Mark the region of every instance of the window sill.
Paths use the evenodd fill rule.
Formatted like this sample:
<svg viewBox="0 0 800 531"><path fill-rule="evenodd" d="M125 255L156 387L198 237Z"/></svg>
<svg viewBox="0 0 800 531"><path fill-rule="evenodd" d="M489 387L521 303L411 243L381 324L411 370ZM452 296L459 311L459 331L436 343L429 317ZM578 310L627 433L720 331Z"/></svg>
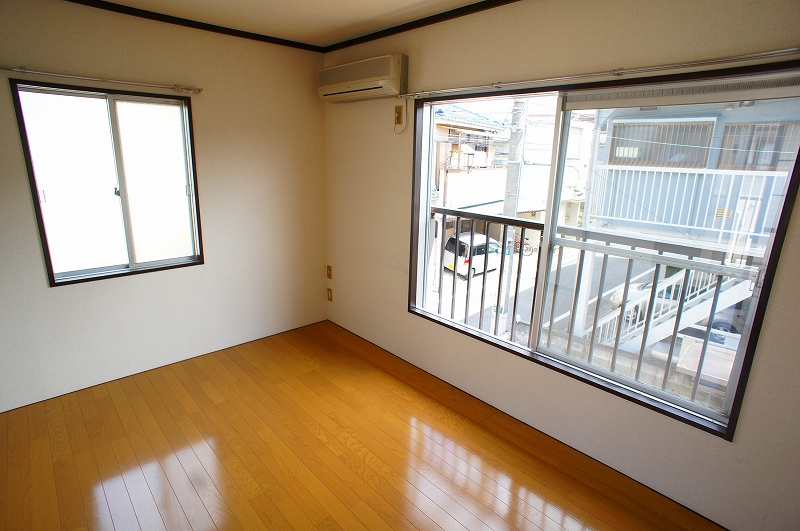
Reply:
<svg viewBox="0 0 800 531"><path fill-rule="evenodd" d="M61 277L57 275L50 277L50 286L53 287L113 278L123 277L143 273L160 271L198 265L202 265L204 261L202 256L195 256L178 259L161 261L140 265L134 268L125 266L121 267L113 267L107 269L68 273Z"/></svg>

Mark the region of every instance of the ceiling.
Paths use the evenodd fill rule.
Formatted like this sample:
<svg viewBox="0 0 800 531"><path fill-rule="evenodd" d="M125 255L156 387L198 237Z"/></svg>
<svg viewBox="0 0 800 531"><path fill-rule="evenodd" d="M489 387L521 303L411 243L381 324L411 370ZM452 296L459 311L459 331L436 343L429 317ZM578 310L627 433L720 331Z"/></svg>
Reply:
<svg viewBox="0 0 800 531"><path fill-rule="evenodd" d="M130 7L155 13L257 34L321 47L325 47L476 3L477 0L250 0L114 0L113 4ZM111 2L88 2L79 0L76 2L106 8L114 7ZM501 2L478 2L491 8Z"/></svg>

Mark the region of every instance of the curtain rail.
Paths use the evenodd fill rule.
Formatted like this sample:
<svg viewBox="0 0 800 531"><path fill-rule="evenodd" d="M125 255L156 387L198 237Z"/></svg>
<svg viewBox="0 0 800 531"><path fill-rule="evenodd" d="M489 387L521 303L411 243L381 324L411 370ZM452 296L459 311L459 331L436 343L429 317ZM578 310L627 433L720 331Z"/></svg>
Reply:
<svg viewBox="0 0 800 531"><path fill-rule="evenodd" d="M193 87L185 87L177 84L171 85L148 83L118 80L85 76L74 75L34 70L30 70L24 67L0 67L0 70L4 71L35 75L73 79L106 83L155 88L172 90L182 93L199 94L204 89Z"/></svg>
<svg viewBox="0 0 800 531"><path fill-rule="evenodd" d="M600 78L614 78L628 75L670 71L696 68L708 66L732 64L749 61L758 61L800 55L800 47L793 47L784 49L703 60L627 69L621 68L606 71L534 80L507 82L497 82L484 85L416 92L398 96L400 98L422 99L434 96L453 95L453 94L483 92L497 90L532 87L540 85L567 83Z"/></svg>

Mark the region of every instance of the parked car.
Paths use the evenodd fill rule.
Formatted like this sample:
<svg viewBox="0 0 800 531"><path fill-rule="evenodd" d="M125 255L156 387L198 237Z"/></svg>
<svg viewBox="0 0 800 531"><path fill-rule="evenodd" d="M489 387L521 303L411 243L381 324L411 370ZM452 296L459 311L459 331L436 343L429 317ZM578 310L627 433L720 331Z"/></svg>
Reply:
<svg viewBox="0 0 800 531"><path fill-rule="evenodd" d="M452 235L445 244L444 261L445 267L455 271L462 276L467 276L470 272L474 275L499 268L501 247L496 240L489 238L488 245L485 235L474 234L472 249L469 249L470 235L466 234L459 237L457 265L454 261L456 248L456 239Z"/></svg>
<svg viewBox="0 0 800 531"><path fill-rule="evenodd" d="M712 331L709 335L709 341L721 345L738 347L739 338L745 327L746 312L746 308L736 307L740 305L735 305L719 311L715 315L711 327ZM681 333L685 335L701 339L705 336L705 330L708 320L706 319L696 325L684 328Z"/></svg>

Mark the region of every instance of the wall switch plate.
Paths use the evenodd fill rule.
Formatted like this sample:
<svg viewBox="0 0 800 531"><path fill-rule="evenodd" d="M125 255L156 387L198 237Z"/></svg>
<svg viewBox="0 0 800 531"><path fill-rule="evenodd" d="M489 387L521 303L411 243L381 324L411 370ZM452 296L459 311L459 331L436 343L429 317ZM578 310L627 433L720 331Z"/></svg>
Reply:
<svg viewBox="0 0 800 531"><path fill-rule="evenodd" d="M403 106L395 106L394 109L394 124L397 125L402 125L403 123Z"/></svg>
<svg viewBox="0 0 800 531"><path fill-rule="evenodd" d="M326 275L328 279L332 279L332 266L328 265L327 264Z"/></svg>
<svg viewBox="0 0 800 531"><path fill-rule="evenodd" d="M327 291L327 300L331 302L333 302L333 293L331 288L328 288Z"/></svg>

